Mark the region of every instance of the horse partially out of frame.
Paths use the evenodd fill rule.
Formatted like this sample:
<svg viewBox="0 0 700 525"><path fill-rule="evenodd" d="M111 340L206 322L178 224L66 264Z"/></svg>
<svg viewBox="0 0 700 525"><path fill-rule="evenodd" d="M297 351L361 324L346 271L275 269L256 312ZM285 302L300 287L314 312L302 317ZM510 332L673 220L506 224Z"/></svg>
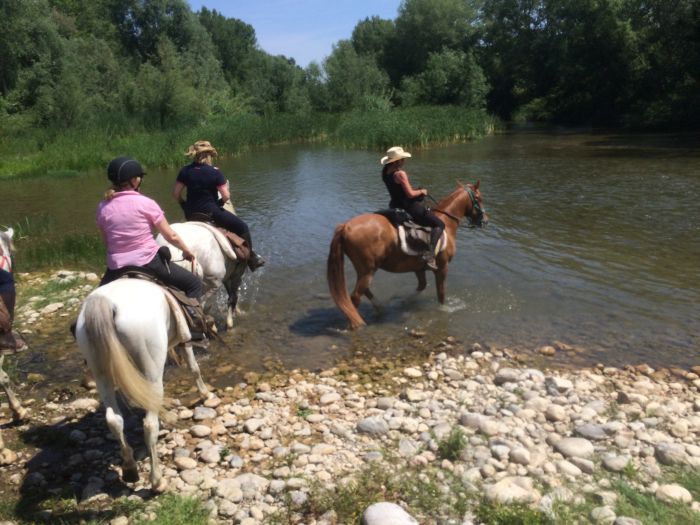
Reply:
<svg viewBox="0 0 700 525"><path fill-rule="evenodd" d="M26 417L27 413L26 409L22 407L20 402L11 387L10 378L3 368L5 354L0 348L0 386L5 392L12 415L14 421L20 421ZM14 247L13 241L14 231L11 227L4 231L0 231L0 268L11 273L12 269L12 258ZM4 448L4 442L0 433L0 449ZM14 353L14 350L7 353Z"/></svg>

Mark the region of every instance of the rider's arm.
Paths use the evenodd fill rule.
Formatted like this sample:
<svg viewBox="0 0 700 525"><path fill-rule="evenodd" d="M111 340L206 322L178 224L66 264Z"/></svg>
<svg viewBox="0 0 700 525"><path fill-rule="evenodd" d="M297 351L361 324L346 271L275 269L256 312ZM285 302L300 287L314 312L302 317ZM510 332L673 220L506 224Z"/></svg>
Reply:
<svg viewBox="0 0 700 525"><path fill-rule="evenodd" d="M190 261L194 259L194 255L181 238L172 228L165 217L164 217L154 225L156 228L168 242L181 250L185 259Z"/></svg>
<svg viewBox="0 0 700 525"><path fill-rule="evenodd" d="M186 186L181 182L179 182L179 181L175 183L172 194L174 198L177 202L181 202L182 200L181 194Z"/></svg>
<svg viewBox="0 0 700 525"><path fill-rule="evenodd" d="M415 189L412 187L407 175L403 170L399 170L394 173L394 177L395 181L401 185L407 197L412 198L419 197L425 195L428 193L427 189Z"/></svg>
<svg viewBox="0 0 700 525"><path fill-rule="evenodd" d="M217 189L221 195L222 204L227 202L230 198L230 193L228 183L225 183L225 184L218 186Z"/></svg>

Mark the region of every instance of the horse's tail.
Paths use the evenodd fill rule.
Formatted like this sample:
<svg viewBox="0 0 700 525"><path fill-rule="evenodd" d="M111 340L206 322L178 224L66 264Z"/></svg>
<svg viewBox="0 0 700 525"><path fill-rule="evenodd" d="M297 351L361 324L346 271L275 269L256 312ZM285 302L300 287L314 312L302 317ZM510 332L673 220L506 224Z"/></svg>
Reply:
<svg viewBox="0 0 700 525"><path fill-rule="evenodd" d="M162 405L162 398L135 365L127 351L118 338L115 327L113 304L106 297L99 295L92 295L86 299L84 307L84 323L85 331L92 355L92 362L95 368L94 373L96 377L109 377L131 404L138 406L149 412L159 412Z"/></svg>
<svg viewBox="0 0 700 525"><path fill-rule="evenodd" d="M340 224L336 228L330 247L327 264L327 278L331 296L338 307L345 315L349 319L352 329L358 328L366 324L351 300L347 291L344 272L344 246L345 224Z"/></svg>

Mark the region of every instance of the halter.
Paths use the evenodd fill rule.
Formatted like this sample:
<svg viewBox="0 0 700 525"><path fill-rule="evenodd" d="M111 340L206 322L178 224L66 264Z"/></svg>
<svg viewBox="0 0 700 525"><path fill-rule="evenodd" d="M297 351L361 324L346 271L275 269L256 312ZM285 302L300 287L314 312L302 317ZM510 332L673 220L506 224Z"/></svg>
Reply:
<svg viewBox="0 0 700 525"><path fill-rule="evenodd" d="M483 217L484 212L477 198L474 190L469 186L465 186L464 188L470 198L472 203L472 207L476 212L478 217ZM459 225L461 220L457 217L445 211L438 208L432 208L432 211L441 213L453 220ZM439 204L432 196L428 194L427 197L431 199L435 204ZM470 223L474 223L470 217L466 217Z"/></svg>
<svg viewBox="0 0 700 525"><path fill-rule="evenodd" d="M477 217L483 217L484 212L477 198L474 190L470 186L466 186L465 189L471 200L473 209L477 213ZM472 222L470 218L470 222Z"/></svg>

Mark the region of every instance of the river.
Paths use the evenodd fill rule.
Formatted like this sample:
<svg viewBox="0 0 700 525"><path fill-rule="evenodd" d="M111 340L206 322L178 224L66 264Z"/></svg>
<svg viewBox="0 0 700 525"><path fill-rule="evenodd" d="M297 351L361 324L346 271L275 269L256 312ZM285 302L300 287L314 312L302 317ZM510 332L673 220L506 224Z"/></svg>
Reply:
<svg viewBox="0 0 700 525"><path fill-rule="evenodd" d="M399 355L416 347L415 331L425 332L429 346L451 334L470 346L472 342L528 351L560 340L580 350L560 357L571 364L613 364L647 362L653 365L695 365L700 356L700 141L698 135L632 135L519 129L465 144L415 150L405 166L414 184L426 187L438 198L452 191L457 181L472 182L479 180L491 221L487 229L459 229L457 253L449 268L446 305L438 306L432 279L423 293L415 293L415 275L378 273L371 288L384 306L380 314L364 302L360 310L370 326L355 333L347 333L345 320L329 298L325 277L325 263L334 226L354 215L385 207L388 198L380 178L379 151L358 151L313 145L274 146L217 162L230 181L237 212L250 224L257 250L269 261L261 271L246 276L236 328L211 350L212 365L237 364L237 370L256 369L269 359L285 367L319 368L357 353ZM107 183L103 171L74 178L0 182L2 201L1 222L11 224L27 217L50 216L50 235L93 231L95 206ZM177 170L149 169L142 191L160 202L172 223L181 220L181 213L169 195ZM354 274L346 258L348 285L354 284Z"/></svg>

